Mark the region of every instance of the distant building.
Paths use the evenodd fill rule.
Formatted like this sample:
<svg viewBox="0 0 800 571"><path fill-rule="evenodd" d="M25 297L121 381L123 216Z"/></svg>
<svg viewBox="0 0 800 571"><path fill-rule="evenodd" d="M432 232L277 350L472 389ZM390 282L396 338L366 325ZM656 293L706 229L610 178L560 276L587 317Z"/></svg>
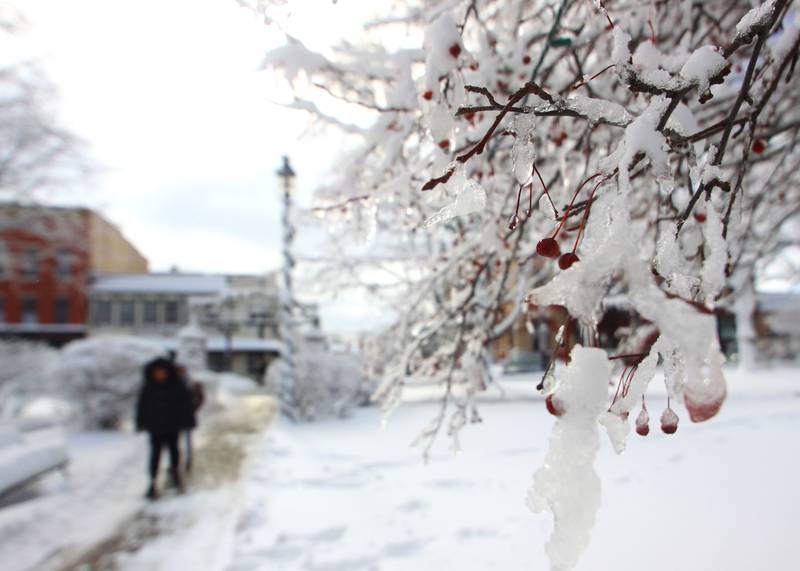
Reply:
<svg viewBox="0 0 800 571"><path fill-rule="evenodd" d="M167 346L171 346L179 332L191 322L207 334L208 367L216 371L230 371L260 380L269 363L279 355L281 346L277 332L278 293L274 275L235 275L183 273L175 272L140 274L109 274L96 276L91 287L90 300L89 330L92 335L132 335L157 339Z"/></svg>
<svg viewBox="0 0 800 571"><path fill-rule="evenodd" d="M797 360L800 355L800 287L788 287L780 291L759 292L756 297L756 309L753 319L753 323L756 336L754 342L758 358L766 360Z"/></svg>
<svg viewBox="0 0 800 571"><path fill-rule="evenodd" d="M58 346L85 335L88 315L88 292L91 275L95 272L147 271L147 261L122 235L117 228L96 213L84 208L69 208L1 203L0 208L0 336L42 341Z"/></svg>

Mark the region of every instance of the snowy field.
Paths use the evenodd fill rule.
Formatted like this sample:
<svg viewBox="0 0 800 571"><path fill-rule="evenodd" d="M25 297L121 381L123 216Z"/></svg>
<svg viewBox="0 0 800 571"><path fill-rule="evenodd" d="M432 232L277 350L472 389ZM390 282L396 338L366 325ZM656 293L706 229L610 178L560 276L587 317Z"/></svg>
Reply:
<svg viewBox="0 0 800 571"><path fill-rule="evenodd" d="M542 462L553 420L540 401L514 399L513 403L493 400L482 405L484 424L467 428L463 434L463 451L454 457L443 438L429 464L422 464L419 453L408 444L434 411L432 404L416 403L401 407L382 431L379 410L363 410L350 420L298 426L278 421L251 477L229 570L320 570L331 571L436 569L483 570L548 569L544 546L551 530L550 516L532 513L524 504L532 473ZM800 528L800 447L800 370L785 369L760 372L746 377L734 371L728 372L731 394L718 419L692 426L683 412L678 434L666 436L655 428L647 438L631 435L627 452L616 457L605 435L597 466L603 485L603 503L589 548L577 567L584 570L792 570L800 568L795 542ZM650 409L659 412L664 403L651 398Z"/></svg>

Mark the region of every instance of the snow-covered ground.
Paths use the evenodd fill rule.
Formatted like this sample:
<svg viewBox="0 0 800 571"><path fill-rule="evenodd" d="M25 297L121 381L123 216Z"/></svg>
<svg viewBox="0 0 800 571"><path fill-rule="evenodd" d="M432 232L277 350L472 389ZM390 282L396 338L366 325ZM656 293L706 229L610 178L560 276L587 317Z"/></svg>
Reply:
<svg viewBox="0 0 800 571"><path fill-rule="evenodd" d="M224 390L207 406L198 431L194 435L194 465L189 483L190 492L184 496L168 493L153 505L144 500L148 451L147 435L127 432L91 432L70 434L65 438L70 461L66 474L50 474L37 485L0 504L0 571L93 570L115 569L137 571L145 569L218 569L226 565L230 552L233 533L241 506L244 468L248 459L248 447L259 440L275 408L273 399L252 393L254 384L223 378Z"/></svg>
<svg viewBox="0 0 800 571"><path fill-rule="evenodd" d="M419 453L408 444L434 412L432 403L410 403L399 409L382 431L379 410L362 410L351 419L298 426L277 422L249 484L229 571L274 570L323 570L330 571L440 569L548 569L544 546L552 527L548 517L531 513L524 503L533 471L542 463L553 419L536 400L492 400L482 405L483 424L465 429L462 452L453 456L443 438L429 464L423 465ZM728 371L731 394L719 417L701 425L691 425L684 412L677 435L666 436L655 428L647 438L632 436L625 454L616 457L604 435L597 468L603 483L603 502L590 545L577 569L658 570L790 570L800 566L794 539L800 529L800 457L796 438L800 431L800 369L774 369L746 375ZM658 396L650 401L650 410L660 412ZM512 390L526 393L520 384Z"/></svg>
<svg viewBox="0 0 800 571"><path fill-rule="evenodd" d="M533 376L506 380L506 401L492 391L481 407L485 423L465 429L460 454L451 454L446 436L439 441L427 466L409 443L435 411L435 403L423 399L424 390L397 411L383 430L379 409L360 409L349 419L296 425L280 420L260 439L262 402L236 399L225 406L229 414L206 424L207 431L199 436L197 461L213 463L212 467L197 465L195 473L220 475L219 482L198 477L186 496L168 496L151 506L142 500L146 443L144 436L118 433L72 435L67 440L72 459L69 478L51 476L34 499L0 508L0 569L7 570L69 569L135 571L186 569L203 571L312 570L336 571L456 569L548 569L544 546L552 526L548 516L531 513L524 503L533 472L543 461L553 420L532 392ZM692 425L683 413L678 433L669 437L654 429L646 439L632 435L625 455L615 456L604 435L597 468L603 482L603 502L588 550L579 562L578 570L791 570L798 568L794 537L800 529L800 457L795 439L800 432L800 369L774 369L746 375L728 371L731 394L719 417L703 425ZM663 396L655 395L648 403L654 413L664 405Z"/></svg>
<svg viewBox="0 0 800 571"><path fill-rule="evenodd" d="M95 432L71 434L66 439L70 462L66 474L53 474L40 483L32 498L0 508L0 568L6 571L52 568L51 562L68 560L107 536L140 507L146 483L145 467L146 445L144 436L127 433Z"/></svg>

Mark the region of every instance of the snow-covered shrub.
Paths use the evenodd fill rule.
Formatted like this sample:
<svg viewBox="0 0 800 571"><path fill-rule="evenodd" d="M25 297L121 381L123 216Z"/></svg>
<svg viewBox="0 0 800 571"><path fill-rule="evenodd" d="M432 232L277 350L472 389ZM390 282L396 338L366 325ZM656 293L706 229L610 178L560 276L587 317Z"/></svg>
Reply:
<svg viewBox="0 0 800 571"><path fill-rule="evenodd" d="M72 342L64 347L53 373L63 393L75 406L78 421L84 426L96 428L117 428L123 420L131 417L142 378L142 367L148 361L165 352L159 344L138 338L122 336L92 338Z"/></svg>
<svg viewBox="0 0 800 571"><path fill-rule="evenodd" d="M285 378L289 373L286 361L279 358L271 363L266 374L266 384L269 389L283 398L287 397L294 401L294 410L289 413L298 416L298 420L313 420L326 417L345 417L352 407L367 404L371 388L364 374L361 360L355 355L344 353L334 353L322 347L305 346L294 355L294 382L289 395L285 394L286 389Z"/></svg>
<svg viewBox="0 0 800 571"><path fill-rule="evenodd" d="M58 359L58 351L43 344L23 341L2 341L0 345L0 416L16 416L23 407L30 401L44 394L51 394L56 389L52 380L51 371Z"/></svg>

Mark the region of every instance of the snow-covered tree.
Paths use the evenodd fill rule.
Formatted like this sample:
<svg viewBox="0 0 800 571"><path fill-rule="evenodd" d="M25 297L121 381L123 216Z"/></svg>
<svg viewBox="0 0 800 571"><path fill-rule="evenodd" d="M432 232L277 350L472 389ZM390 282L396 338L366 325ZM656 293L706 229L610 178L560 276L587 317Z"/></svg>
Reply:
<svg viewBox="0 0 800 571"><path fill-rule="evenodd" d="M6 1L0 5L0 42L3 46L5 55L0 61L0 198L29 198L31 194L44 189L66 184L85 177L89 171L82 142L58 122L54 107L56 90L40 64L25 53L25 49L20 46L27 24L23 15Z"/></svg>
<svg viewBox="0 0 800 571"><path fill-rule="evenodd" d="M758 271L798 236L800 93L795 67L800 47L800 14L792 0L726 0L655 2L556 0L407 0L367 26L364 39L353 38L329 51L314 52L295 36L265 57L265 67L281 69L295 90L291 107L305 110L320 122L342 128L354 143L317 196L319 221L333 236L325 287L360 282L371 291L393 291L403 315L393 331L394 359L386 369L382 395L391 408L411 378L434 378L445 387L440 410L420 439L427 450L443 426L454 437L466 423L480 421L473 397L490 381L488 347L531 309L558 304L571 316L558 338L572 357L559 381L548 374L542 383L550 408L559 415L546 465L536 475L529 504L555 514L556 528L548 548L554 569L571 569L586 544L599 501L599 482L593 468L600 420L620 452L629 429L629 414L638 408L637 433L649 432L646 392L658 362L663 363L670 402L660 417L663 431L675 432L679 418L671 403L683 400L693 421L706 420L718 412L726 393L713 311L751 289ZM629 339L627 355L609 355L597 347L596 327L606 296L624 294L639 319L650 324L649 335ZM615 364L623 371L615 390L607 391Z"/></svg>
<svg viewBox="0 0 800 571"><path fill-rule="evenodd" d="M354 354L333 352L323 344L297 340L294 362L294 382L289 388L283 384L286 376L286 362L280 358L272 362L266 372L266 387L283 398L290 398L295 405L290 417L295 420L314 420L327 417L346 417L353 407L360 405L369 400L371 386L364 374L363 365L359 357Z"/></svg>

